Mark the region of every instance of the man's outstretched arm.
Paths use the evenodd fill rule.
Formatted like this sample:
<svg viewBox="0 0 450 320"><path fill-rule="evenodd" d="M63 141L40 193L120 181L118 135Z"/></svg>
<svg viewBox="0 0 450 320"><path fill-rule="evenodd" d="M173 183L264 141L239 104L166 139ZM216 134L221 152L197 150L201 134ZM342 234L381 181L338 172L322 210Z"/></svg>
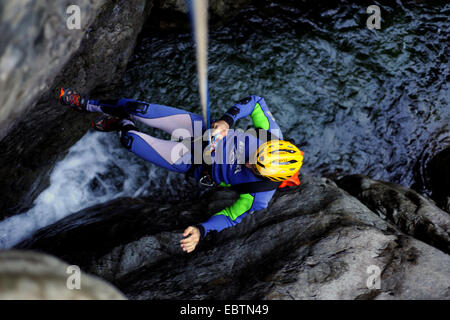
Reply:
<svg viewBox="0 0 450 320"><path fill-rule="evenodd" d="M238 200L232 205L222 210L214 215L207 221L196 226L191 226L186 229L183 235L184 237L189 236L186 238L181 240L180 243L183 250L189 253L193 251L200 240L204 238L210 231L217 231L219 232L227 228L232 227L241 222L243 218L251 212L260 210L267 207L270 200L275 192L275 190L270 191L248 194L241 194Z"/></svg>

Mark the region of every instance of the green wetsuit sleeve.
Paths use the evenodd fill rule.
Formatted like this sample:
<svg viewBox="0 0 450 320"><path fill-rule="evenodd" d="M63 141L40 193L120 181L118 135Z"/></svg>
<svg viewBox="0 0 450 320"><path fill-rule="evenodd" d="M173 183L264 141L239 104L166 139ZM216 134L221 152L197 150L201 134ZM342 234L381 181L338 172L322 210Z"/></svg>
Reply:
<svg viewBox="0 0 450 320"><path fill-rule="evenodd" d="M254 195L250 194L241 194L238 200L232 205L220 211L214 215L207 221L201 224L203 228L202 237L203 237L210 231L220 231L226 228L232 227L237 224L251 211L254 201Z"/></svg>
<svg viewBox="0 0 450 320"><path fill-rule="evenodd" d="M239 199L232 205L226 208L215 214L216 215L223 215L228 217L232 220L235 221L238 217L247 212L251 208L253 204L254 198L255 197L250 194L241 194Z"/></svg>

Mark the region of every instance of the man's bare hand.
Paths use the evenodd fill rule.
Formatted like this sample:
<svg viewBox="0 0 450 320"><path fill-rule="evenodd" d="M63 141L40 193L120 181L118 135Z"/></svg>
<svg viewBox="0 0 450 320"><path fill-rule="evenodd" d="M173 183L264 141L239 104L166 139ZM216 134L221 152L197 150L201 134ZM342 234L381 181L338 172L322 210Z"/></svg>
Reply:
<svg viewBox="0 0 450 320"><path fill-rule="evenodd" d="M184 231L183 236L188 238L183 239L180 241L181 245L181 247L185 252L189 253L195 250L196 247L199 241L201 236L200 231L198 228L191 226Z"/></svg>
<svg viewBox="0 0 450 320"><path fill-rule="evenodd" d="M212 124L213 131L212 132L212 136L214 136L218 134L220 134L221 139L222 138L226 136L228 132L229 128L229 126L227 122L223 120L218 120Z"/></svg>

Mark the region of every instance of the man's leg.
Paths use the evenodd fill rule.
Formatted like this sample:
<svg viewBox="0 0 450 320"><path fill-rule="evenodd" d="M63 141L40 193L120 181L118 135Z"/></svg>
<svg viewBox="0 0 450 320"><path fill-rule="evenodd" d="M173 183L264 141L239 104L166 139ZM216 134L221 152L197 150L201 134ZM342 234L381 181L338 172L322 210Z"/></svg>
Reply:
<svg viewBox="0 0 450 320"><path fill-rule="evenodd" d="M182 129L187 131L190 137L201 135L204 129L203 120L201 116L176 108L162 105L143 102L130 99L119 99L115 100L89 100L86 109L92 112L101 112L113 115L122 118L131 118L147 125L153 127L163 130L171 134L176 130ZM199 129L195 130L195 121Z"/></svg>
<svg viewBox="0 0 450 320"><path fill-rule="evenodd" d="M176 108L129 99L103 100L92 100L75 92L69 88L61 88L59 94L59 100L62 104L67 105L79 112L100 112L112 115L121 118L129 118L140 121L147 125L161 129L171 134L176 130L184 130L183 138L186 138L186 135L190 137L196 137L202 135L205 128L202 117L198 115Z"/></svg>
<svg viewBox="0 0 450 320"><path fill-rule="evenodd" d="M156 138L144 133L138 131L137 129L130 120L122 120L121 144L127 149L145 160L171 171L180 173L184 173L188 171L191 165L191 158L192 158L190 150L181 142L164 140Z"/></svg>
<svg viewBox="0 0 450 320"><path fill-rule="evenodd" d="M62 104L67 105L80 112L101 112L109 114L123 119L108 119L112 123L106 127L101 126L102 123L94 123L96 129L102 131L121 130L121 144L132 152L144 159L169 170L176 172L187 172L191 165L191 155L190 148L181 142L161 140L138 131L134 124L129 118L138 120L166 131L172 134L176 129L182 129L187 130L190 137L203 134L201 129L199 134L195 129L194 120L203 128L203 122L200 116L178 109L170 107L146 103L130 99L108 100L91 100L76 93L69 88L61 88L59 98L59 100ZM107 121L103 118L100 122Z"/></svg>

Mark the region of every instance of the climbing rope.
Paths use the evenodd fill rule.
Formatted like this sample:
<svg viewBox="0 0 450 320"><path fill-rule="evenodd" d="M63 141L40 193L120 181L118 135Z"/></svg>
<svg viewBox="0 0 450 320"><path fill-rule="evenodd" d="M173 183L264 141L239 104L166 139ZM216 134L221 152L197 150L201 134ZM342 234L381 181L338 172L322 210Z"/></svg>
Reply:
<svg viewBox="0 0 450 320"><path fill-rule="evenodd" d="M197 74L200 99L204 121L208 129L210 129L210 112L208 88L208 0L187 0L187 4L189 9L191 20L193 27L194 40L196 44ZM209 136L209 140L211 143L211 136Z"/></svg>

